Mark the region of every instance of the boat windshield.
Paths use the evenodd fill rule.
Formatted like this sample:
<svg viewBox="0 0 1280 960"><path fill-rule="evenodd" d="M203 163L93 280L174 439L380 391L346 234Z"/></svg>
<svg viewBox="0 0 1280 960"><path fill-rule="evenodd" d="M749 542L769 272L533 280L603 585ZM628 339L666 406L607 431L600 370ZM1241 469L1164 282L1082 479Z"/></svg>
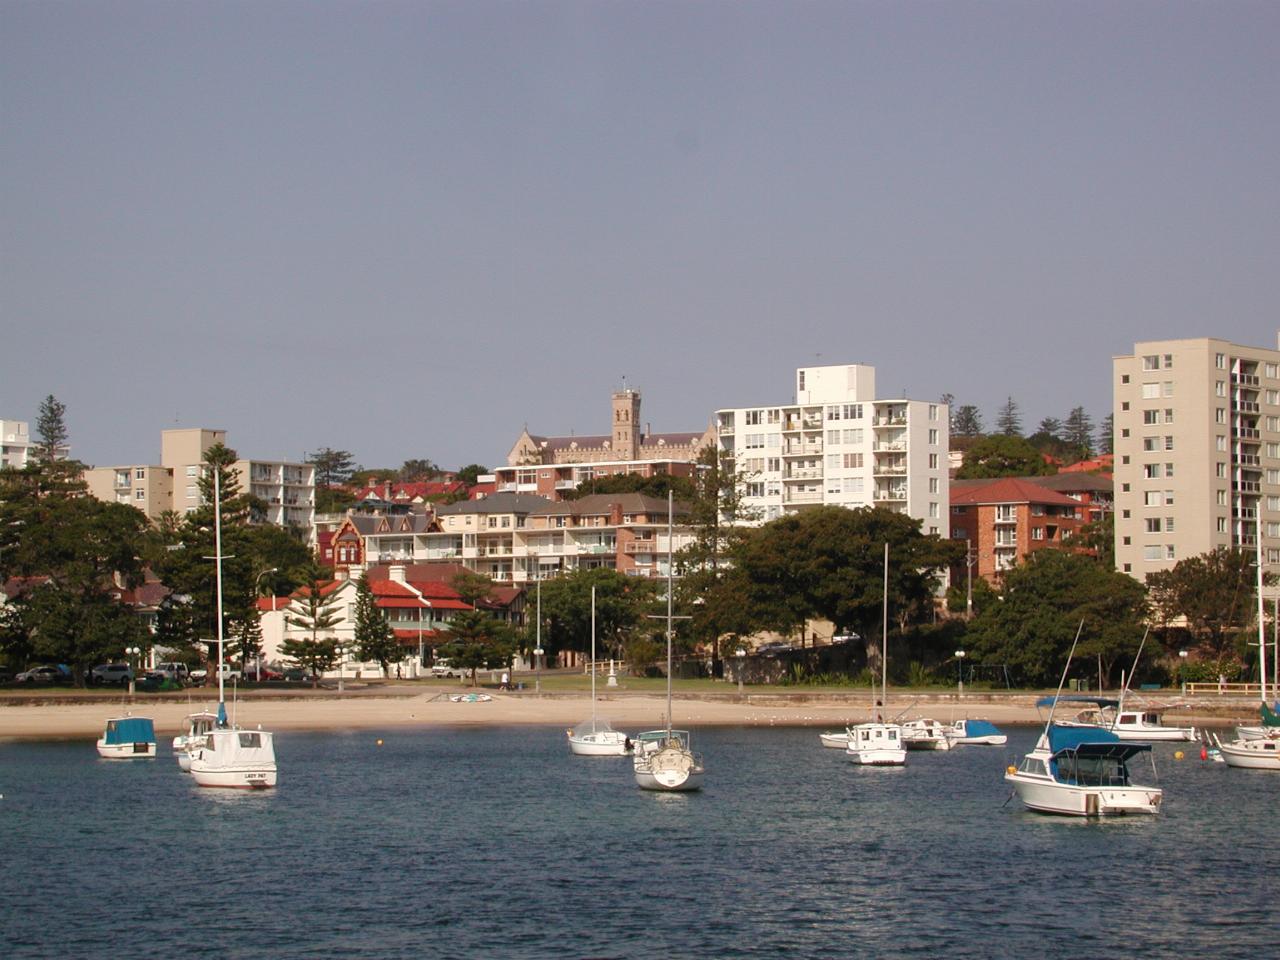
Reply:
<svg viewBox="0 0 1280 960"><path fill-rule="evenodd" d="M1129 774L1124 760L1110 756L1092 756L1069 753L1057 757L1054 762L1056 780L1060 782L1080 786L1120 787L1129 785Z"/></svg>

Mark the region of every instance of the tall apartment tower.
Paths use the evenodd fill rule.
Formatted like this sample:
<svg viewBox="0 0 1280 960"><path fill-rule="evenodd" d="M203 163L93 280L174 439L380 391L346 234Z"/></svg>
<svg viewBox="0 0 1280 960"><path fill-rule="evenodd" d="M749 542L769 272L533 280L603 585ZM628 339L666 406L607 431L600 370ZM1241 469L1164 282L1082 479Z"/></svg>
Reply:
<svg viewBox="0 0 1280 960"><path fill-rule="evenodd" d="M856 364L801 368L796 371L794 403L718 410L716 418L719 451L731 457L743 485L745 505L757 511L761 522L818 505L839 505L852 508L878 506L921 519L923 532L948 537L948 410L944 404L906 399L875 400L875 368Z"/></svg>
<svg viewBox="0 0 1280 960"><path fill-rule="evenodd" d="M1243 346L1214 338L1136 342L1133 355L1113 357L1115 476L1115 536L1117 568L1142 581L1149 572L1170 569L1180 560L1227 546L1255 550L1260 512L1265 564L1280 564L1280 350Z"/></svg>

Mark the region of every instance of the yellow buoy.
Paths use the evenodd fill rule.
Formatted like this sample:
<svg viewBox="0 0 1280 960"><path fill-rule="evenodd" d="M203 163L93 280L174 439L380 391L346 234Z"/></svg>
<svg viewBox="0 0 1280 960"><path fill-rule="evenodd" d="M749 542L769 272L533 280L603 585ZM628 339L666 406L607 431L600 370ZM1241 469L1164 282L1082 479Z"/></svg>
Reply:
<svg viewBox="0 0 1280 960"><path fill-rule="evenodd" d="M1006 772L1011 775L1016 773L1017 768L1013 765L1010 765L1006 768Z"/></svg>
<svg viewBox="0 0 1280 960"><path fill-rule="evenodd" d="M376 745L381 746L383 745L384 740L380 738L376 740Z"/></svg>
<svg viewBox="0 0 1280 960"><path fill-rule="evenodd" d="M1179 750L1174 752L1174 759L1179 761L1184 758L1184 754L1182 750Z"/></svg>

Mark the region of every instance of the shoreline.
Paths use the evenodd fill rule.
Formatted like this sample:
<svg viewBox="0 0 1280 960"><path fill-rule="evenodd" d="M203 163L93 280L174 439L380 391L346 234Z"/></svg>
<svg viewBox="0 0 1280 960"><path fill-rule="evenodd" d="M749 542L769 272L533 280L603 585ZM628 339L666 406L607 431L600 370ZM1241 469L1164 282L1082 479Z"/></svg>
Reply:
<svg viewBox="0 0 1280 960"><path fill-rule="evenodd" d="M228 716L245 727L261 726L276 732L492 726L531 726L570 727L591 716L590 694L513 692L459 688L400 691L357 687L344 692L328 689L280 693L258 691L227 702ZM181 733L187 714L217 707L216 692L203 696L105 696L0 698L0 742L98 738L106 719L130 714L154 719L159 740ZM759 692L675 695L673 703L674 724L681 728L786 726L836 729L869 719L873 706L870 696ZM1046 716L1033 705L1041 695L937 694L890 698L889 716L929 716L945 723L964 718L981 718L999 724L1042 724ZM665 721L666 696L612 692L597 695L596 715L618 726L637 729L659 728ZM1256 720L1256 703L1197 700L1165 708L1169 725L1224 726ZM492 699L484 702L453 702L452 694L486 692Z"/></svg>

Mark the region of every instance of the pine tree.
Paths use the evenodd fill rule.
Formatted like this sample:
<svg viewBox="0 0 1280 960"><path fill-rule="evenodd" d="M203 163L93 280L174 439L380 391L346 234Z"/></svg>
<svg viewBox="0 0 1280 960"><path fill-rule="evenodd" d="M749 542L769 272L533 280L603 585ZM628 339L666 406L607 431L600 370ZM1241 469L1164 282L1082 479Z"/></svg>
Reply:
<svg viewBox="0 0 1280 960"><path fill-rule="evenodd" d="M69 436L65 423L66 406L50 393L41 404L37 421L37 433L40 441L35 449L35 458L40 465L47 465L62 458L66 453Z"/></svg>
<svg viewBox="0 0 1280 960"><path fill-rule="evenodd" d="M996 425L997 432L1006 436L1021 436L1021 417L1017 403L1010 395L997 416Z"/></svg>
<svg viewBox="0 0 1280 960"><path fill-rule="evenodd" d="M1082 406L1077 406L1071 410L1065 423L1063 439L1068 444L1077 449L1082 458L1090 457L1092 450L1093 422Z"/></svg>
<svg viewBox="0 0 1280 960"><path fill-rule="evenodd" d="M355 611L354 642L358 658L363 661L376 661L382 669L384 676L388 676L390 663L402 659L402 651L383 611L379 607L366 577L358 580Z"/></svg>
<svg viewBox="0 0 1280 960"><path fill-rule="evenodd" d="M983 434L983 426L981 414L977 407L972 405L962 405L956 409L952 417L951 436L971 438L978 437Z"/></svg>
<svg viewBox="0 0 1280 960"><path fill-rule="evenodd" d="M335 666L338 657L336 640L331 636L321 636L343 620L336 609L337 599L336 593L320 568L313 567L304 572L305 583L286 611L286 625L308 632L311 637L299 639L287 638L281 647L285 657L312 673L313 686L318 685L318 674Z"/></svg>
<svg viewBox="0 0 1280 960"><path fill-rule="evenodd" d="M1037 429L1037 434L1043 434L1048 438L1057 439L1061 439L1062 429L1062 421L1052 417L1045 417L1040 423Z"/></svg>
<svg viewBox="0 0 1280 960"><path fill-rule="evenodd" d="M1114 454L1114 414L1110 413L1104 418L1098 432L1098 444L1099 448L1103 453L1110 454Z"/></svg>

